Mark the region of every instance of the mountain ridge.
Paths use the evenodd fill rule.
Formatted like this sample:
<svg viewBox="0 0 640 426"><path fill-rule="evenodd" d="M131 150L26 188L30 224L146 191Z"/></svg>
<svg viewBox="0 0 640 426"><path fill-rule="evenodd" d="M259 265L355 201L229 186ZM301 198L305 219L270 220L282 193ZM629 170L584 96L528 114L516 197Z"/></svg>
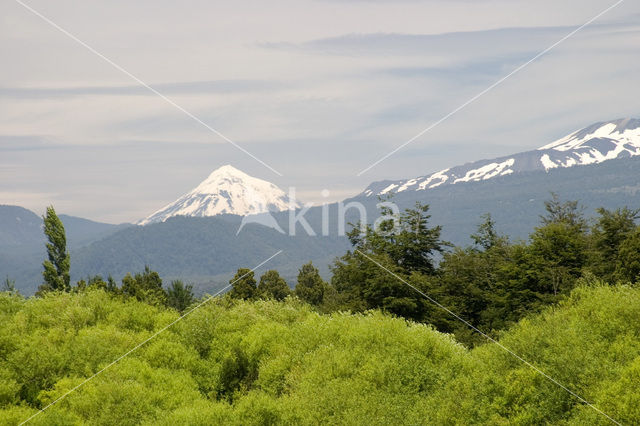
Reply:
<svg viewBox="0 0 640 426"><path fill-rule="evenodd" d="M367 197L392 193L400 193L408 190L417 191L432 189L445 185L452 185L474 181L485 181L496 177L531 171L548 171L552 169L595 164L614 159L626 158L640 155L640 119L624 118L610 121L595 123L537 149L489 159L480 160L444 169L431 174L409 179L379 181L371 183L360 195Z"/></svg>

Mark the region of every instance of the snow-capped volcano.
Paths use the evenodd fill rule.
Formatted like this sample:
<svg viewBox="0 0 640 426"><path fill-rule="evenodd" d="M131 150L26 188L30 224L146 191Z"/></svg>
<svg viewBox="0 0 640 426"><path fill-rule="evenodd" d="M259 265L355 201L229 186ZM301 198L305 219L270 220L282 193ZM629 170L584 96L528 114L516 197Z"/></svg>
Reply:
<svg viewBox="0 0 640 426"><path fill-rule="evenodd" d="M288 195L275 185L267 181L252 177L228 164L212 172L207 178L194 189L174 202L159 210L148 217L138 222L139 226L157 222L163 222L169 218L175 216L207 217L223 214L246 215L287 210L298 205L290 203Z"/></svg>
<svg viewBox="0 0 640 426"><path fill-rule="evenodd" d="M407 180L374 182L363 192L363 196L381 195L398 192L426 190L441 186L474 181L482 181L515 173L541 170L548 171L552 169L600 163L604 161L640 155L640 120L627 118L606 122L602 122L594 124L535 150L489 160L483 160L442 170L432 174Z"/></svg>

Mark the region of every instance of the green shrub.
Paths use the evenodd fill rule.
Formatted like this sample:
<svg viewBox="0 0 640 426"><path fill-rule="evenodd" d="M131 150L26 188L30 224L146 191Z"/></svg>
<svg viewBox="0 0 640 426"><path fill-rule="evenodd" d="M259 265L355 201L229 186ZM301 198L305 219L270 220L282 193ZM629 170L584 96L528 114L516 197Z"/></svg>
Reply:
<svg viewBox="0 0 640 426"><path fill-rule="evenodd" d="M606 424L609 420L495 344L486 344L469 351L451 337L425 325L413 323L376 311L322 315L297 299L241 301L219 298L210 301L86 383L33 419L32 424L162 425L191 424L269 425L277 424ZM0 334L0 424L18 424L58 398L173 321L180 315L172 308L154 307L130 298L126 300L95 288L77 293L50 293L39 299L22 299L13 295L0 294L0 316L4 321ZM623 424L640 424L640 289L622 285L611 287L592 282L589 287L578 287L564 302L523 320L502 335L499 342Z"/></svg>

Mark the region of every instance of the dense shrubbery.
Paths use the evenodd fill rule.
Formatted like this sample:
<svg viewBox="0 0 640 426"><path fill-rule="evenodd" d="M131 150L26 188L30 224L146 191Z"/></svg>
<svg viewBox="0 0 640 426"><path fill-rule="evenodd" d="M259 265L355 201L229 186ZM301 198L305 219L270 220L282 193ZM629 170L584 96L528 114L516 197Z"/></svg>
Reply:
<svg viewBox="0 0 640 426"><path fill-rule="evenodd" d="M227 297L210 301L32 420L32 424L271 424L275 423L304 424L471 424L539 424L543 423L608 424L608 420L492 343L470 350L428 326L394 318L377 311L353 315L342 313L327 315L314 312L310 306L291 298L284 301L235 301ZM178 317L174 310L107 293L99 288L77 293L49 293L45 297L25 299L9 292L0 294L0 424L18 424ZM640 322L640 289L627 286L604 286L596 282L577 287L563 303L522 321L501 337L500 341L623 424L640 423Z"/></svg>

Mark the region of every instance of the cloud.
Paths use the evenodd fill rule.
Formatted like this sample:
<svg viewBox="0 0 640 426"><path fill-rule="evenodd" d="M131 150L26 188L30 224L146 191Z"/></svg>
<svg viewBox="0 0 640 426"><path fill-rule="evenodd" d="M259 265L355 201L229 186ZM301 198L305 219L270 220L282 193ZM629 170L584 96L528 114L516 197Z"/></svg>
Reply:
<svg viewBox="0 0 640 426"><path fill-rule="evenodd" d="M511 55L525 51L542 50L577 28L577 26L551 26L547 27L534 27L502 28L478 31L453 32L438 34L414 34L392 33L347 34L333 37L312 40L301 43L277 42L260 44L264 48L297 52L345 56L369 56L373 55L404 56L438 56L455 57L465 61L476 58L500 55ZM638 31L639 26L632 24L594 24L593 26L585 28L583 32L601 34L624 29L628 31Z"/></svg>
<svg viewBox="0 0 640 426"><path fill-rule="evenodd" d="M0 97L30 99L52 98L74 96L158 96L142 85L104 86L60 87L0 87ZM166 95L197 95L220 94L252 92L272 91L282 88L283 84L276 81L244 80L220 80L218 81L203 81L150 84L153 88Z"/></svg>
<svg viewBox="0 0 640 426"><path fill-rule="evenodd" d="M40 135L0 135L0 152L5 151L33 151L57 149L65 148L65 144L61 143L54 138Z"/></svg>
<svg viewBox="0 0 640 426"><path fill-rule="evenodd" d="M485 82L489 79L499 75L508 73L511 70L529 60L537 54L537 51L523 51L514 53L501 55L498 57L484 57L473 60L468 59L462 60L458 63L445 66L394 66L371 70L371 76L385 76L390 78L403 79L417 79L454 80L468 82Z"/></svg>

